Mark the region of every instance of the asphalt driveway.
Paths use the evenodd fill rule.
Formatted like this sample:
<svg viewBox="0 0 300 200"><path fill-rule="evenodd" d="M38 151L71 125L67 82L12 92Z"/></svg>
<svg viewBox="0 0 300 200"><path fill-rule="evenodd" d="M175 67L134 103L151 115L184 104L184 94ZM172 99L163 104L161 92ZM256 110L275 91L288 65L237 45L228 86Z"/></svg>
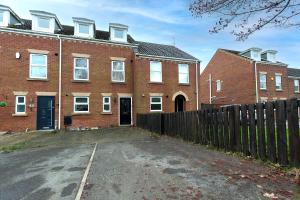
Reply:
<svg viewBox="0 0 300 200"><path fill-rule="evenodd" d="M81 199L169 199L279 199L300 199L300 186L295 183L293 179L281 171L255 160L241 158L212 150L202 146L190 144L174 138L153 136L149 132L133 128L117 128L91 132L67 133L48 135L44 138L38 136L26 141L26 149L10 153L0 153L0 199L75 199L81 181L90 157L96 143L98 143L94 157L82 195ZM33 149L38 143L43 143L41 148Z"/></svg>

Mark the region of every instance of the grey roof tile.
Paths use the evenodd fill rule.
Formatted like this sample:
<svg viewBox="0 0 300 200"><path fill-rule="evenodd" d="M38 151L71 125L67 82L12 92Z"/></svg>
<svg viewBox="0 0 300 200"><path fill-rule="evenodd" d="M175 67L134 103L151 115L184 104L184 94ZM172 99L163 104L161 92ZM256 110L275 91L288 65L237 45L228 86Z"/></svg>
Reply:
<svg viewBox="0 0 300 200"><path fill-rule="evenodd" d="M299 77L300 77L300 69L294 68L287 68L287 70L288 76Z"/></svg>
<svg viewBox="0 0 300 200"><path fill-rule="evenodd" d="M158 56L174 58L187 59L194 60L198 60L198 59L172 45L167 45L144 42L138 41L136 42L138 45L138 53L141 54L151 56Z"/></svg>

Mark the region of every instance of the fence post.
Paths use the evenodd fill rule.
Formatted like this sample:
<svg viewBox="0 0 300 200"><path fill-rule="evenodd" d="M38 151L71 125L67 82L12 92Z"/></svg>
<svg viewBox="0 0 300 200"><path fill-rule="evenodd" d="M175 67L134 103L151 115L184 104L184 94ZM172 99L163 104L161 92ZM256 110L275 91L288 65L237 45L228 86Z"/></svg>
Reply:
<svg viewBox="0 0 300 200"><path fill-rule="evenodd" d="M271 162L275 163L277 162L276 149L276 145L275 130L274 111L274 103L272 102L267 102L266 105L266 119L267 137L267 152L268 158Z"/></svg>
<svg viewBox="0 0 300 200"><path fill-rule="evenodd" d="M229 149L229 126L228 122L229 124L228 119L228 107L224 107L223 109L224 115L224 141L225 151L228 151Z"/></svg>
<svg viewBox="0 0 300 200"><path fill-rule="evenodd" d="M241 118L242 134L242 148L244 155L248 156L250 154L249 151L250 147L249 149L248 130L248 118L247 109L247 105L242 105L241 108Z"/></svg>
<svg viewBox="0 0 300 200"><path fill-rule="evenodd" d="M296 167L299 167L300 165L300 148L299 129L298 109L298 103L296 98L289 100L287 104L288 126L289 134L289 149L291 160L290 160L292 165Z"/></svg>
<svg viewBox="0 0 300 200"><path fill-rule="evenodd" d="M229 108L229 147L230 151L234 151L235 150L234 146L235 148L235 128L234 124L235 120L234 115L234 108L235 107L231 106L227 108Z"/></svg>
<svg viewBox="0 0 300 200"><path fill-rule="evenodd" d="M234 140L235 145L235 149L237 152L241 152L242 148L241 147L241 134L240 117L240 106L238 105L234 105L234 118L235 118L234 122L234 126L235 132L234 130L235 142Z"/></svg>
<svg viewBox="0 0 300 200"><path fill-rule="evenodd" d="M265 133L265 129L264 112L263 103L258 103L256 104L257 110L257 121L258 139L258 151L260 159L265 160L266 158L266 150Z"/></svg>
<svg viewBox="0 0 300 200"><path fill-rule="evenodd" d="M257 155L257 148L256 133L256 129L255 112L255 106L252 104L248 106L249 122L250 128L249 126L250 136L250 150L251 156L255 157L256 159Z"/></svg>
<svg viewBox="0 0 300 200"><path fill-rule="evenodd" d="M285 101L281 100L277 100L279 101L276 101L276 116L277 134L278 153L278 158L279 164L286 166L288 163L287 144L286 125L286 113Z"/></svg>

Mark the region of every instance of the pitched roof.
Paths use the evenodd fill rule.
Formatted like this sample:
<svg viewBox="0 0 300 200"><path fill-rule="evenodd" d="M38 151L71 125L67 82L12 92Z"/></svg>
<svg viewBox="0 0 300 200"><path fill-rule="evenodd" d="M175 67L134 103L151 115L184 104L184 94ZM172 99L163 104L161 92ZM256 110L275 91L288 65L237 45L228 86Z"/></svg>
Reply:
<svg viewBox="0 0 300 200"><path fill-rule="evenodd" d="M236 55L237 55L250 60L255 60L253 59L252 59L246 56L241 55L241 53L242 53L244 52L240 51L225 49L219 49ZM262 60L264 63L271 64L275 64L283 66L287 66L287 64L280 62L277 61L276 63L268 61L268 60L262 58L261 62Z"/></svg>
<svg viewBox="0 0 300 200"><path fill-rule="evenodd" d="M137 53L142 55L153 56L163 57L174 58L184 59L193 60L198 60L198 59L172 45L167 45L151 43L145 42L137 41L138 46Z"/></svg>
<svg viewBox="0 0 300 200"><path fill-rule="evenodd" d="M299 77L300 77L300 69L292 68L287 68L287 70L288 76Z"/></svg>

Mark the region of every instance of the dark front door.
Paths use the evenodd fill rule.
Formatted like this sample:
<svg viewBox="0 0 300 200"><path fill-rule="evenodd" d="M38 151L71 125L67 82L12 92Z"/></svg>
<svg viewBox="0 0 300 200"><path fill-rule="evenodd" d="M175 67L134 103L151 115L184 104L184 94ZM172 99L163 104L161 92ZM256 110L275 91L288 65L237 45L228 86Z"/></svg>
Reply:
<svg viewBox="0 0 300 200"><path fill-rule="evenodd" d="M131 125L131 98L127 98L123 97L123 99L121 96L120 101L120 125Z"/></svg>
<svg viewBox="0 0 300 200"><path fill-rule="evenodd" d="M185 109L185 97L182 95L178 95L175 99L175 112L183 112Z"/></svg>
<svg viewBox="0 0 300 200"><path fill-rule="evenodd" d="M37 104L37 129L40 130L45 130L54 129L55 111L55 97L41 96L42 97L38 97Z"/></svg>

